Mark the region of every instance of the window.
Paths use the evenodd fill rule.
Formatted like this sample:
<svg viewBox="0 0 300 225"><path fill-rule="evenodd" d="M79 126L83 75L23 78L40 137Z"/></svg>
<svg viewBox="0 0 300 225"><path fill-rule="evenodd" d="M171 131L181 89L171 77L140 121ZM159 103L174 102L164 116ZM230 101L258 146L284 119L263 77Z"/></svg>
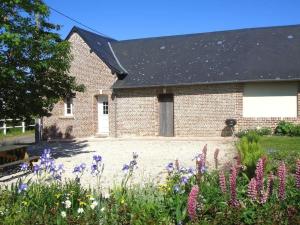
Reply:
<svg viewBox="0 0 300 225"><path fill-rule="evenodd" d="M103 105L103 114L108 114L108 102L105 102L104 100Z"/></svg>
<svg viewBox="0 0 300 225"><path fill-rule="evenodd" d="M67 97L65 100L65 116L72 116L73 114L73 99L71 97Z"/></svg>
<svg viewBox="0 0 300 225"><path fill-rule="evenodd" d="M244 88L243 103L243 116L246 117L297 117L297 83L291 83L278 82L274 83L253 83L245 84Z"/></svg>

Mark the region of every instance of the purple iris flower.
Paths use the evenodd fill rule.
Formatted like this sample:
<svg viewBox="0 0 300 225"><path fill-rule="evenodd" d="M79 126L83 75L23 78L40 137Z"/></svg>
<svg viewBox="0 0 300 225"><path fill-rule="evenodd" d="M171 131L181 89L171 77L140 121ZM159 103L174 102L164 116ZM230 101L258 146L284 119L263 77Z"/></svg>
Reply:
<svg viewBox="0 0 300 225"><path fill-rule="evenodd" d="M80 166L80 167L82 171L86 168L86 164L84 163L83 162Z"/></svg>
<svg viewBox="0 0 300 225"><path fill-rule="evenodd" d="M181 177L181 184L183 185L187 184L188 180L189 179L185 176Z"/></svg>
<svg viewBox="0 0 300 225"><path fill-rule="evenodd" d="M28 186L29 185L23 183L19 185L18 193L20 193L27 190Z"/></svg>
<svg viewBox="0 0 300 225"><path fill-rule="evenodd" d="M94 155L93 158L93 160L97 163L102 161L102 157L99 155Z"/></svg>
<svg viewBox="0 0 300 225"><path fill-rule="evenodd" d="M33 166L33 170L35 174L38 174L41 169L41 167L37 164Z"/></svg>
<svg viewBox="0 0 300 225"><path fill-rule="evenodd" d="M80 173L81 171L81 167L79 166L75 166L73 170L73 173Z"/></svg>
<svg viewBox="0 0 300 225"><path fill-rule="evenodd" d="M174 167L173 163L169 163L166 167L166 169L169 171L167 172L172 172L174 169Z"/></svg>
<svg viewBox="0 0 300 225"><path fill-rule="evenodd" d="M122 169L123 171L127 172L129 169L129 165L125 164L124 165Z"/></svg>
<svg viewBox="0 0 300 225"><path fill-rule="evenodd" d="M27 163L23 163L20 165L20 169L23 171L24 171L28 170L29 164Z"/></svg>
<svg viewBox="0 0 300 225"><path fill-rule="evenodd" d="M200 168L200 172L203 174L207 171L207 167L205 166L203 166Z"/></svg>

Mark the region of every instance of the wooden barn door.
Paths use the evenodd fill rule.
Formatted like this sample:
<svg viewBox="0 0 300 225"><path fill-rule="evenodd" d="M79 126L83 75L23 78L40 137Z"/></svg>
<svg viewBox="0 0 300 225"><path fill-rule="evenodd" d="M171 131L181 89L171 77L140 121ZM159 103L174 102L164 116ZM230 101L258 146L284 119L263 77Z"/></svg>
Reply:
<svg viewBox="0 0 300 225"><path fill-rule="evenodd" d="M168 136L166 137L174 136L174 107L173 94L161 94L163 95L159 95L159 115L160 129L159 134L160 132L160 136Z"/></svg>

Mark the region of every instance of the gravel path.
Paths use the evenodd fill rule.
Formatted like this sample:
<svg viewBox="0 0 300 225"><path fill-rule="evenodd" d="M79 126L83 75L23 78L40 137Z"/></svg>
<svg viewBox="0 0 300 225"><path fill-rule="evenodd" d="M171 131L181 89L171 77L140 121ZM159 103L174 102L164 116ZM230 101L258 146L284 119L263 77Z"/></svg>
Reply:
<svg viewBox="0 0 300 225"><path fill-rule="evenodd" d="M30 151L38 155L44 147L48 147L52 148L53 155L58 164L63 163L65 168L64 178L74 178L75 176L72 172L75 165L85 162L89 171L93 155L98 154L102 156L105 167L103 173L102 184L104 189L120 184L121 180L124 175L122 168L124 164L129 162L132 158L132 153L135 152L139 155L138 160L138 168L135 173L133 182L146 182L150 180L158 182L165 177L165 168L168 163L178 159L181 166L188 167L195 167L195 161L192 160L203 148L206 143L208 145L207 158L207 164L210 170L214 168L214 152L216 148L220 148L219 158L220 166L224 165L226 162L231 161L236 153L232 138L212 138L198 139L184 138L180 139L168 138L118 139L91 138L87 140L79 140L72 142L45 143L42 145L33 147ZM87 171L81 179L81 183L85 186L94 186L96 183L95 178Z"/></svg>

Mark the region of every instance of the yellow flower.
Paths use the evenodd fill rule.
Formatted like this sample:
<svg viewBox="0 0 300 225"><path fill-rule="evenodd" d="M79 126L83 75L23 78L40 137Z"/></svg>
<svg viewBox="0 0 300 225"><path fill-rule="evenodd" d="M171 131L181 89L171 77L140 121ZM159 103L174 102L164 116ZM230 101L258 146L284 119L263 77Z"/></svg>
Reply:
<svg viewBox="0 0 300 225"><path fill-rule="evenodd" d="M26 201L22 201L22 203L24 206L28 206L28 202Z"/></svg>
<svg viewBox="0 0 300 225"><path fill-rule="evenodd" d="M125 202L124 198L122 198L120 203L122 204L126 203Z"/></svg>
<svg viewBox="0 0 300 225"><path fill-rule="evenodd" d="M83 206L88 205L84 202L80 201L79 204L81 206Z"/></svg>
<svg viewBox="0 0 300 225"><path fill-rule="evenodd" d="M61 195L62 194L57 194L54 196L58 199Z"/></svg>

